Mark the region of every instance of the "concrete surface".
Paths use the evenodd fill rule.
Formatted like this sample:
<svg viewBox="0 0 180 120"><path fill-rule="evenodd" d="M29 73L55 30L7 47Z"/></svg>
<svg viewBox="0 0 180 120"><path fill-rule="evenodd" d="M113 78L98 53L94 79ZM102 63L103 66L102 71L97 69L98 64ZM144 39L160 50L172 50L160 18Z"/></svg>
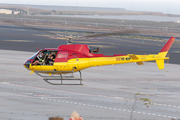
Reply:
<svg viewBox="0 0 180 120"><path fill-rule="evenodd" d="M133 120L161 120L180 119L180 69L180 65L172 64L165 64L165 71L162 71L157 68L156 63L150 62L146 62L144 66L139 66L134 63L111 66L94 67L82 71L84 85L80 86L76 85L54 86L48 84L35 74L29 75L30 71L26 70L23 66L24 62L32 55L35 53L31 52L26 52L6 50L1 49L0 52L0 113L0 119L5 120L48 120L49 117L62 117L66 120L68 120L72 112L76 111L86 120L129 120L130 116L130 111L127 106L128 105L131 109L131 105L134 100L134 96L136 93L140 93L139 97L144 98L149 98L155 104L148 107L141 105L133 112Z"/></svg>

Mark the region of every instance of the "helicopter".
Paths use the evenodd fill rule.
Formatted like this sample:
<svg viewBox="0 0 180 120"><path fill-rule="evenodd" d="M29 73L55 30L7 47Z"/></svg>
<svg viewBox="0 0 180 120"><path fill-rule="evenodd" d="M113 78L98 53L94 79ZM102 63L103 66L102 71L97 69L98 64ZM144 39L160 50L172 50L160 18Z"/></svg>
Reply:
<svg viewBox="0 0 180 120"><path fill-rule="evenodd" d="M98 52L99 48L94 49L90 49L87 44L75 44L61 45L57 48L52 48L42 49L40 50L31 57L24 63L24 67L27 69L31 71L31 73L35 73L40 76L48 83L52 85L63 85L62 81L65 80L80 80L80 85L82 85L82 78L81 71L87 68L92 67L108 65L120 64L131 63L136 63L139 65L143 65L145 61L156 61L158 67L161 71L164 67L164 61L165 59L169 59L170 58L166 56L169 50L175 39L175 37L171 37L164 46L158 54L139 55L131 54L117 54L111 55L95 54L93 54ZM79 71L80 77L81 78L72 78L74 77L69 78L67 78L71 76L66 77L66 78L62 76L63 74L74 73ZM61 84L58 84L50 82L50 80L61 80ZM48 60L48 56L51 55L54 57L52 59L53 63L49 63ZM45 76L41 74L49 74L49 76ZM34 62L39 61L37 64ZM42 61L40 57L44 59ZM55 75L61 75L59 76L53 76Z"/></svg>
<svg viewBox="0 0 180 120"><path fill-rule="evenodd" d="M66 40L66 45L61 45L56 48L46 48L39 50L24 63L24 67L32 72L29 74L35 73L41 77L43 77L43 80L52 85L65 85L67 84L63 84L63 80L80 80L80 84L78 85L83 85L82 82L82 75L81 71L88 68L92 67L110 65L118 64L133 63L137 63L137 65L141 65L145 64L142 62L151 61L156 61L157 65L160 70L164 69L164 61L165 59L169 59L170 58L166 56L169 50L175 39L175 37L170 37L170 38L158 54L139 55L131 54L119 54L109 55L97 54L99 50L99 48L90 48L88 45L84 44L73 44L73 40L78 39L92 37L107 36L111 35L130 34L138 33L138 31L134 30L128 30L120 31L112 33L100 33L86 36L82 37L69 35L63 36L65 35L58 35L54 33L37 28L36 28L23 24L13 21L7 20L9 21L5 21L5 23L15 24L16 25L26 27L35 30L48 33L52 35L57 36L63 39L65 38ZM79 72L79 78L75 78L72 74L77 72ZM62 82L60 83L55 83L49 82L52 80L59 80ZM65 75L69 74L68 75L70 76L63 76Z"/></svg>

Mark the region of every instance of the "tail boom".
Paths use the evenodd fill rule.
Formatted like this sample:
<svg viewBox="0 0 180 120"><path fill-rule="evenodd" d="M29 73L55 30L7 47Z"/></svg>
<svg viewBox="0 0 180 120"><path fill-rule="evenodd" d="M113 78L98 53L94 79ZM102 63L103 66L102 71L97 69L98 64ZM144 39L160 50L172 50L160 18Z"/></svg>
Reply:
<svg viewBox="0 0 180 120"><path fill-rule="evenodd" d="M163 69L164 67L164 61L165 59L169 59L169 57L166 57L166 55L168 52L175 39L174 37L171 37L162 49L158 54L141 55L130 54L118 56L106 57L96 57L90 58L90 67L97 66L110 65L119 64L130 63L134 63L134 62L138 64L139 65L143 65L143 62L150 61L156 61L157 65L159 69Z"/></svg>

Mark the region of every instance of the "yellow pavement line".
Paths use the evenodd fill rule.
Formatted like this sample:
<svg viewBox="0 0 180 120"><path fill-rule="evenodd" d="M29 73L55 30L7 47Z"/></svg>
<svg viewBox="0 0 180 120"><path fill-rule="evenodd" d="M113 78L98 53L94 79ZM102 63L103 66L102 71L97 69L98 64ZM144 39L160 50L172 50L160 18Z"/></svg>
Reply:
<svg viewBox="0 0 180 120"><path fill-rule="evenodd" d="M33 36L53 36L51 35L39 34L33 34Z"/></svg>
<svg viewBox="0 0 180 120"><path fill-rule="evenodd" d="M26 40L1 40L3 41L16 42L32 42L34 41Z"/></svg>
<svg viewBox="0 0 180 120"><path fill-rule="evenodd" d="M101 45L90 45L88 46L94 47L107 48L113 47L113 46Z"/></svg>

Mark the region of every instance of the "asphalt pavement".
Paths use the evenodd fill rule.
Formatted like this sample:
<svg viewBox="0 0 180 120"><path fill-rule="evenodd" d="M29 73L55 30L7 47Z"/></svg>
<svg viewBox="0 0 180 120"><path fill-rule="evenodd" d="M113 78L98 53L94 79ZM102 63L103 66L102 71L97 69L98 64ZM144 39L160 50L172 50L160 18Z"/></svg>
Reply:
<svg viewBox="0 0 180 120"><path fill-rule="evenodd" d="M173 119L177 120L180 119L180 92L179 94L180 86L180 65L178 65L180 60L179 44L173 44L169 52L170 59L169 63L165 63L165 68L163 71L158 69L156 63L152 62L146 62L141 67L134 63L109 66L94 67L86 69L82 71L83 81L83 85L76 85L54 86L47 83L40 77L35 74L29 75L30 71L26 70L23 66L24 62L37 51L37 48L41 49L44 48L56 48L61 44L66 44L65 40L59 39L50 39L47 34L41 32L30 30L25 28L21 29L14 29L7 27L9 28L0 28L0 88L0 119L5 120L47 120L51 117L62 117L66 120L68 120L72 112L76 111L86 120L129 120L132 106L134 102L134 95L139 93L138 98L147 98L151 100L153 104L146 107L141 101L137 102L138 107L133 112L133 120L168 120ZM99 53L108 54L157 54L165 44L164 42L137 39L106 37L100 37L91 39L77 40L76 43L87 44L92 47L100 47ZM79 81L63 81L67 83L77 82ZM79 74L75 73L75 77ZM59 81L51 81L55 83Z"/></svg>
<svg viewBox="0 0 180 120"><path fill-rule="evenodd" d="M60 45L66 44L66 40L62 39L54 39L50 38L53 37L47 33L45 33L27 28L23 27L11 26L7 26L1 25L0 28L0 49L8 50L27 51L32 52L36 52L38 48L39 49L48 48L56 48ZM92 38L90 39L86 38L78 40L75 40L75 44L87 44L92 47L99 47L100 49L99 53L106 54L157 54L162 48L165 44L165 42L137 39L127 38L111 37L113 36L109 37L102 37ZM173 44L170 50L168 55L170 58L170 60L166 62L176 64L180 64L180 44ZM67 30L56 29L52 29L48 28L49 29L43 29L45 30L58 32L63 32L67 31ZM71 34L74 32L90 32L88 31L75 31L69 30L66 34ZM165 38L168 40L171 36ZM64 34L65 33L58 33L60 34Z"/></svg>

